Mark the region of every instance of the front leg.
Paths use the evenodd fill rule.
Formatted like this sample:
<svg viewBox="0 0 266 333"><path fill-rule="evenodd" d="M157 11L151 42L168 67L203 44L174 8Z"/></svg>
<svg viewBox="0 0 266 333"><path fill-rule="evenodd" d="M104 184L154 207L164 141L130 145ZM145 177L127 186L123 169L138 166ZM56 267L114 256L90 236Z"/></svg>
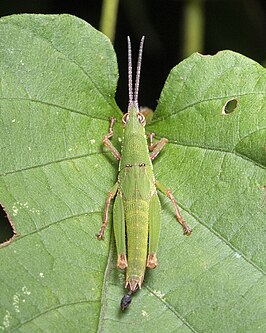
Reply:
<svg viewBox="0 0 266 333"><path fill-rule="evenodd" d="M164 138L162 138L158 141L155 143L153 143L154 133L150 133L149 135L150 143L149 150L153 152L150 155L150 159L152 160L156 159L155 158L160 152L163 148L168 142L168 139Z"/></svg>
<svg viewBox="0 0 266 333"><path fill-rule="evenodd" d="M105 135L102 140L103 144L107 147L115 158L119 161L121 158L121 156L117 149L114 147L110 140L113 135L113 128L115 120L115 118L111 117L110 121L110 125L108 134Z"/></svg>

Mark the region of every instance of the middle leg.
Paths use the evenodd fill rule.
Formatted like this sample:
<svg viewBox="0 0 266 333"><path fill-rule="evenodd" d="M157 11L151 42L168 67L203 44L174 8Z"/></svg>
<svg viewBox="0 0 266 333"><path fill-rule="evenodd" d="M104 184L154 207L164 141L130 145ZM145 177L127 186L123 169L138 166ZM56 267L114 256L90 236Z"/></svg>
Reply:
<svg viewBox="0 0 266 333"><path fill-rule="evenodd" d="M177 220L182 225L183 229L185 235L190 235L192 231L182 216L179 210L179 208L175 199L170 189L167 188L162 184L156 180L155 184L157 188L171 200L174 206Z"/></svg>

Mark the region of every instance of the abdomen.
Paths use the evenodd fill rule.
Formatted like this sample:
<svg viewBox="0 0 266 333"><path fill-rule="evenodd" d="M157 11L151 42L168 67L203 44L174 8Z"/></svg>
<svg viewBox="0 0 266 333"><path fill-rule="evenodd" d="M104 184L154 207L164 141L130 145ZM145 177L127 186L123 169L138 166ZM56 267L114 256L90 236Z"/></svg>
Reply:
<svg viewBox="0 0 266 333"><path fill-rule="evenodd" d="M144 277L146 266L147 253L148 237L148 221L149 205L149 201L142 200L138 199L139 200L132 200L124 202L125 206L126 231L127 235L127 254L128 264L126 280L126 287L133 291L141 287Z"/></svg>

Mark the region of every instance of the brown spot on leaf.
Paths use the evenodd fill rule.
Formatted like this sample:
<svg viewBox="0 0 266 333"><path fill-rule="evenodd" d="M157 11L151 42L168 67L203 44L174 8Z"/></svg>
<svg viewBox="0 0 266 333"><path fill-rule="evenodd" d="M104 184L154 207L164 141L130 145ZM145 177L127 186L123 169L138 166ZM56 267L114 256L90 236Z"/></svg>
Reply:
<svg viewBox="0 0 266 333"><path fill-rule="evenodd" d="M266 185L263 185L260 187L262 191L263 190L265 192L262 200L261 207L262 209L265 205L266 197Z"/></svg>

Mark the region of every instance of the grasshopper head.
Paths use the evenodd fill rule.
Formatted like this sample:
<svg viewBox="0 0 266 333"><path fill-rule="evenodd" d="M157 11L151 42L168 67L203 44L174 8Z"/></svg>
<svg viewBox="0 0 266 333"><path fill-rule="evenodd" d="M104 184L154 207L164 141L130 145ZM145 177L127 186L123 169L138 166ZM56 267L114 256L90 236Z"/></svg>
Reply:
<svg viewBox="0 0 266 333"><path fill-rule="evenodd" d="M130 103L129 102L128 112L123 116L122 121L125 128L129 122L132 123L133 126L139 124L143 127L145 127L146 123L146 121L145 117L139 110L138 105L137 105L134 102Z"/></svg>

